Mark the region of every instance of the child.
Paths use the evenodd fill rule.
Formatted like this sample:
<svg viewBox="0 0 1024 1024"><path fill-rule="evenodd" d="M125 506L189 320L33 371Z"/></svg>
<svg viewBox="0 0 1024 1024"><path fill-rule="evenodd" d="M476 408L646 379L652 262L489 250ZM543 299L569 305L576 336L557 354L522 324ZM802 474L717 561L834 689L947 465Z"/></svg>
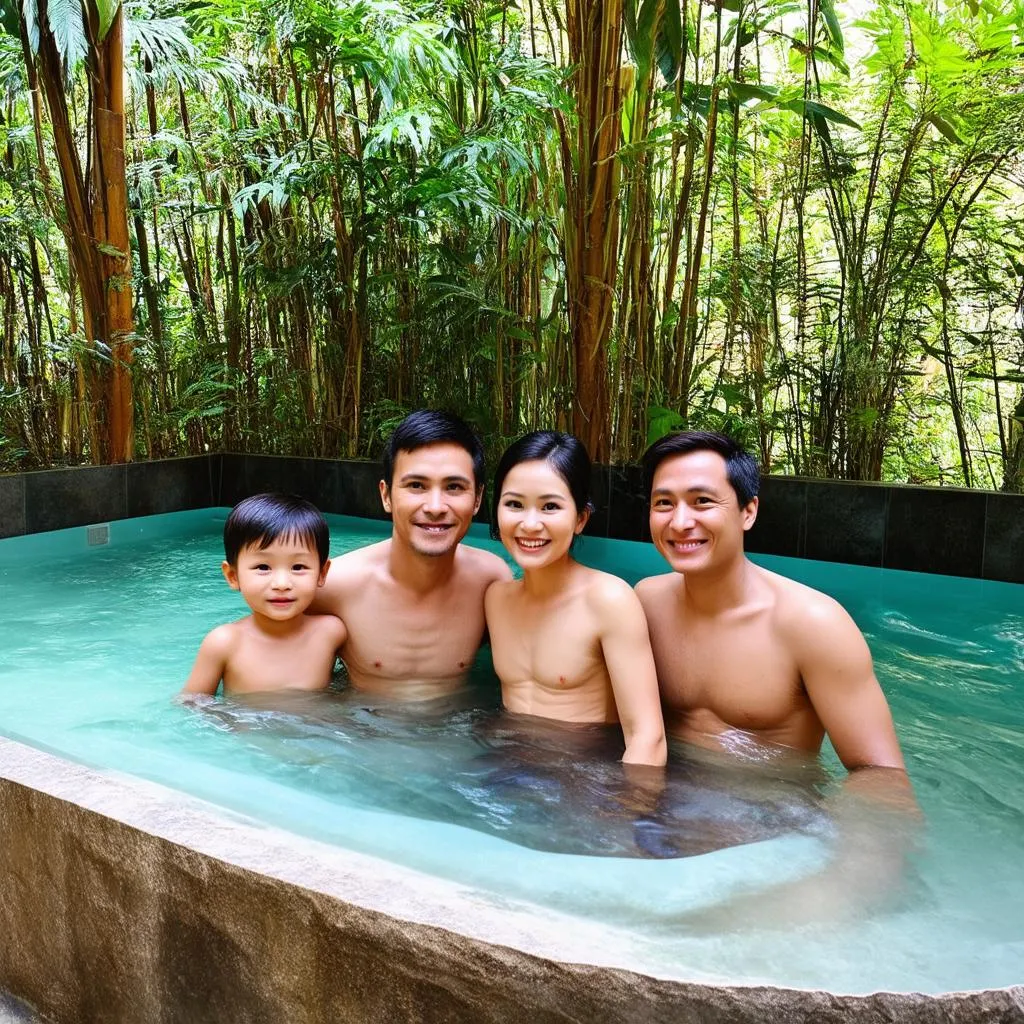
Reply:
<svg viewBox="0 0 1024 1024"><path fill-rule="evenodd" d="M316 690L328 687L336 657L348 634L343 621L332 615L305 615L318 587L323 586L329 566L329 531L324 517L312 504L298 497L278 494L260 494L241 501L231 512L224 529L225 560L221 567L228 584L241 593L252 613L240 620L214 628L203 641L182 694L214 694L222 680L225 695L288 689Z"/></svg>

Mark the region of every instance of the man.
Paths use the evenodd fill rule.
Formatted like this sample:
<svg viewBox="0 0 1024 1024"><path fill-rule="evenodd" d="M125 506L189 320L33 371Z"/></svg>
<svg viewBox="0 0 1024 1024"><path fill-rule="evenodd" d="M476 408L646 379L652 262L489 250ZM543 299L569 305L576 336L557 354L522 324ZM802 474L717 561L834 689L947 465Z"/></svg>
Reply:
<svg viewBox="0 0 1024 1024"><path fill-rule="evenodd" d="M461 686L484 636L484 594L491 581L511 579L509 567L495 554L460 545L482 501L484 464L482 445L469 427L458 416L424 409L408 415L394 431L384 456L380 496L393 524L391 539L347 553L333 562L312 611L337 615L347 625L348 637L340 652L354 688L392 698L418 700L449 694Z"/></svg>
<svg viewBox="0 0 1024 1024"><path fill-rule="evenodd" d="M869 768L892 769L905 780L903 761L887 702L875 677L868 645L847 612L830 597L752 564L743 553L743 534L753 526L758 511L758 466L732 439L713 433L685 432L669 435L652 445L644 455L644 480L650 495L650 527L653 541L674 572L640 581L636 589L647 614L669 733L692 743L727 750L756 745L759 756L789 750L818 754L826 733L848 771Z"/></svg>
<svg viewBox="0 0 1024 1024"><path fill-rule="evenodd" d="M703 923L716 928L735 924L783 927L802 921L859 913L881 895L899 886L920 821L887 702L875 677L868 645L847 612L830 597L752 564L743 553L743 536L757 518L759 474L756 461L733 440L715 433L683 432L660 439L644 453L644 478L651 499L650 526L653 541L673 572L641 581L636 588L647 615L669 736L758 762L768 759L800 763L818 755L826 733L850 775L828 802L835 828L832 857L821 871L796 882L712 909Z"/></svg>

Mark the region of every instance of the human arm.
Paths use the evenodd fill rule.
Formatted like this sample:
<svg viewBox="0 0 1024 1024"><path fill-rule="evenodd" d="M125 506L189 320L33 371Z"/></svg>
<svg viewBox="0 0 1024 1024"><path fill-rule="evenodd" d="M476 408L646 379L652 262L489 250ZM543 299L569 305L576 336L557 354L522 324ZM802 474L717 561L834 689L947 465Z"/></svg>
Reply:
<svg viewBox="0 0 1024 1024"><path fill-rule="evenodd" d="M905 769L888 702L875 676L870 652L863 636L847 612L837 602L816 593L813 599L804 603L799 616L790 616L786 626L788 645L794 655L806 693L840 760L849 772L870 768Z"/></svg>
<svg viewBox="0 0 1024 1024"><path fill-rule="evenodd" d="M667 747L656 672L645 615L639 600L626 583L609 576L595 585L593 605L598 618L601 646L626 744L623 762L627 764L662 766L667 762Z"/></svg>
<svg viewBox="0 0 1024 1024"><path fill-rule="evenodd" d="M214 629L203 640L189 676L180 692L183 695L211 695L215 694L226 668L231 647L232 633L232 625L224 625Z"/></svg>

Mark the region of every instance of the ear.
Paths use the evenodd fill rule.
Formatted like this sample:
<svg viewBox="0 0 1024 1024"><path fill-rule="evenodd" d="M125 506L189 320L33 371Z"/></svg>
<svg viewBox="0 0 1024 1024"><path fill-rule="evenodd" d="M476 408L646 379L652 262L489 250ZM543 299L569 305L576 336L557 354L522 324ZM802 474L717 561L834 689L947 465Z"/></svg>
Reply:
<svg viewBox="0 0 1024 1024"><path fill-rule="evenodd" d="M317 586L320 587L324 586L331 563L331 559L327 559L321 567L320 574L317 582Z"/></svg>
<svg viewBox="0 0 1024 1024"><path fill-rule="evenodd" d="M578 516L576 525L574 529L574 534L578 536L582 532L589 520L593 511L590 507L586 507Z"/></svg>
<svg viewBox="0 0 1024 1024"><path fill-rule="evenodd" d="M484 492L484 485L481 485L476 492L476 498L473 513L475 516L479 511L482 503Z"/></svg>
<svg viewBox="0 0 1024 1024"><path fill-rule="evenodd" d="M238 579L236 568L226 561L223 561L221 567L225 579L230 587L236 591L240 589Z"/></svg>
<svg viewBox="0 0 1024 1024"><path fill-rule="evenodd" d="M390 486L382 478L379 482L379 492L383 508L386 513L391 514Z"/></svg>
<svg viewBox="0 0 1024 1024"><path fill-rule="evenodd" d="M755 523L759 506L759 499L755 496L750 501L741 511L743 526L745 532L750 530Z"/></svg>

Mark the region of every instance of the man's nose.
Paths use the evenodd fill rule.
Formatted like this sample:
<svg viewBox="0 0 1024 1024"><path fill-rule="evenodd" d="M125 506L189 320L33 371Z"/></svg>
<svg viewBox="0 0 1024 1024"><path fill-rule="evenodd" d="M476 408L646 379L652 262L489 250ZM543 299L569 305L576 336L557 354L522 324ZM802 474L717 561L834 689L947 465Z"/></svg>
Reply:
<svg viewBox="0 0 1024 1024"><path fill-rule="evenodd" d="M432 514L442 514L445 509L444 494L440 488L432 488L427 491L425 496L424 503L426 510Z"/></svg>
<svg viewBox="0 0 1024 1024"><path fill-rule="evenodd" d="M694 518L692 510L687 502L680 502L674 510L671 522L674 529L683 530L694 524Z"/></svg>

